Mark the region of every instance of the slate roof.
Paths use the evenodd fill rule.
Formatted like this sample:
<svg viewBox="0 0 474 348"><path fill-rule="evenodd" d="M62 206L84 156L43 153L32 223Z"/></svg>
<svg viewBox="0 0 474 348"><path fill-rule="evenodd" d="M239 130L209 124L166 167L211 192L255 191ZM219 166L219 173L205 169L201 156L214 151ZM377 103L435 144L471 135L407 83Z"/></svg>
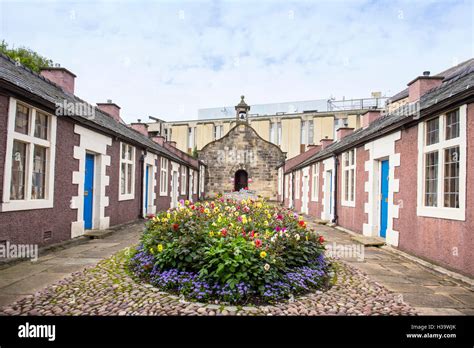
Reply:
<svg viewBox="0 0 474 348"><path fill-rule="evenodd" d="M56 102L63 104L63 100L73 103L88 103L74 95L66 92L57 85L39 74L34 72L27 68L17 64L6 55L0 54L0 80L3 80L35 95L53 104L53 109ZM70 117L76 121L91 125L108 131L125 140L139 143L153 152L163 155L180 163L191 164L181 160L174 154L160 145L156 143L144 135L115 120L110 116L96 107L92 106L95 110L95 117L92 119L80 115Z"/></svg>
<svg viewBox="0 0 474 348"><path fill-rule="evenodd" d="M459 76L463 76L467 73L474 72L474 57L468 60L435 75L436 76L444 76L443 82L447 82L447 81L452 79L459 78ZM388 99L387 102L394 102L408 97L409 90L410 89L406 88L393 96Z"/></svg>
<svg viewBox="0 0 474 348"><path fill-rule="evenodd" d="M391 126L395 127L412 121L414 115L410 112L410 105L406 104L398 109L392 114L387 114L375 120L367 128L360 128L338 141L331 144L308 159L293 167L293 169L299 169L317 161L327 158L345 151L346 149L363 141L363 139L382 134L391 130ZM468 89L474 95L474 58L463 64L463 69L456 69L455 73L449 74L449 79L445 79L441 85L422 96L420 100L420 111L428 108L440 102L458 94Z"/></svg>

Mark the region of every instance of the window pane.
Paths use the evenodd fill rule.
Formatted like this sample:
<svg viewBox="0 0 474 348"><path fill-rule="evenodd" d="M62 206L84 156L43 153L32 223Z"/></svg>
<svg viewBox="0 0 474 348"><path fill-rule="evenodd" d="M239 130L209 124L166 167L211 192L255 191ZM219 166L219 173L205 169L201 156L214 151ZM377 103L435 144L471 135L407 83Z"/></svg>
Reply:
<svg viewBox="0 0 474 348"><path fill-rule="evenodd" d="M309 120L308 123L309 121L308 139L308 144L313 144L314 142L313 137L314 139L314 125L313 120Z"/></svg>
<svg viewBox="0 0 474 348"><path fill-rule="evenodd" d="M16 116L15 121L15 131L19 133L26 134L28 134L29 119L29 115L30 109L20 104L17 104Z"/></svg>
<svg viewBox="0 0 474 348"><path fill-rule="evenodd" d="M123 163L121 165L121 194L125 194L125 190L126 184L125 186L126 178L126 165L127 164Z"/></svg>
<svg viewBox="0 0 474 348"><path fill-rule="evenodd" d="M425 169L425 206L437 206L437 194L438 172L438 152L433 152L425 155L426 160Z"/></svg>
<svg viewBox="0 0 474 348"><path fill-rule="evenodd" d="M127 179L128 177L127 186L127 194L131 194L132 192L132 164L128 164L127 167L128 171L127 172Z"/></svg>
<svg viewBox="0 0 474 348"><path fill-rule="evenodd" d="M459 110L456 110L451 112L447 113L446 118L446 140L447 140L459 137Z"/></svg>
<svg viewBox="0 0 474 348"><path fill-rule="evenodd" d="M126 145L124 144L122 144L122 150L121 157L122 159L126 159Z"/></svg>
<svg viewBox="0 0 474 348"><path fill-rule="evenodd" d="M345 171L344 180L344 198L347 202L349 199L349 171Z"/></svg>
<svg viewBox="0 0 474 348"><path fill-rule="evenodd" d="M431 120L426 123L426 145L429 145L434 144L439 142L439 118L434 118L436 119Z"/></svg>
<svg viewBox="0 0 474 348"><path fill-rule="evenodd" d="M35 119L35 123L34 136L43 139L47 139L48 135L48 116L42 113L38 112L37 111Z"/></svg>
<svg viewBox="0 0 474 348"><path fill-rule="evenodd" d="M12 160L11 184L10 199L13 200L21 200L25 199L24 192L25 194L25 167L26 151L27 145L18 141L14 141L13 145Z"/></svg>
<svg viewBox="0 0 474 348"><path fill-rule="evenodd" d="M350 201L354 201L355 181L354 183L354 169L351 169L350 174L351 172L350 179Z"/></svg>
<svg viewBox="0 0 474 348"><path fill-rule="evenodd" d="M445 157L444 172L444 207L459 208L459 153L460 149L458 145L457 147L449 148L444 150Z"/></svg>
<svg viewBox="0 0 474 348"><path fill-rule="evenodd" d="M127 145L128 156L127 157L128 160L132 160L134 158L132 157L133 153L132 146Z"/></svg>
<svg viewBox="0 0 474 348"><path fill-rule="evenodd" d="M354 165L355 154L355 150L351 150L350 153L350 165Z"/></svg>
<svg viewBox="0 0 474 348"><path fill-rule="evenodd" d="M46 159L46 148L34 145L33 169L32 178L31 199L45 199L45 181Z"/></svg>

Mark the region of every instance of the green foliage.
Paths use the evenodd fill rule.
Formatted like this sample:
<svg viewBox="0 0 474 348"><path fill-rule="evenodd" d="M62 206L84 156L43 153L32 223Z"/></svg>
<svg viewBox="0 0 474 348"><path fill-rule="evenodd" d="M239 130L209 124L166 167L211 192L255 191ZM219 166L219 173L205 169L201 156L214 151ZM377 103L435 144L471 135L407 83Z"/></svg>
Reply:
<svg viewBox="0 0 474 348"><path fill-rule="evenodd" d="M25 47L11 48L8 47L8 42L7 44L3 39L0 44L0 53L2 53L26 67L36 72L40 72L41 68L54 66L52 60L42 56L36 52L30 49Z"/></svg>

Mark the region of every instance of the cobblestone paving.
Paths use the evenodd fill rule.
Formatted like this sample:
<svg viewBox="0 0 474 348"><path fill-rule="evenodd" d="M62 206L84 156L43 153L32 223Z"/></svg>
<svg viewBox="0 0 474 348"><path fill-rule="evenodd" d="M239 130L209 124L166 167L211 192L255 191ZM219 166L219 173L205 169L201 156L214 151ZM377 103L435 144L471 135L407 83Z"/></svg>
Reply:
<svg viewBox="0 0 474 348"><path fill-rule="evenodd" d="M318 291L302 297L298 297L292 301L272 306L228 306L217 304L208 304L192 303L160 291L149 285L135 282L126 271L124 250L94 266L90 266L34 294L1 309L0 313L7 315L210 315L328 315L415 315L414 309L402 302L398 296L372 281L360 271L343 262L336 261L337 271L333 286L327 291Z"/></svg>

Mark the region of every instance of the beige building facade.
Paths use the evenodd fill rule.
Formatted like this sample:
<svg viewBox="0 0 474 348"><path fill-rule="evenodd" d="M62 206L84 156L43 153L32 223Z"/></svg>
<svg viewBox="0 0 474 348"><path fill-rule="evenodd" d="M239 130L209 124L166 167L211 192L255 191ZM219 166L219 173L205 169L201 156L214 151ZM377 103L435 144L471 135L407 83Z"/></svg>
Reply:
<svg viewBox="0 0 474 348"><path fill-rule="evenodd" d="M334 139L337 128L342 127L347 127L356 129L360 128L361 115L371 108L382 109L385 105L385 98L366 98L368 99L347 100L342 103L334 102L333 110L319 112L315 110L305 110L298 112L279 112L275 114L262 115L248 114L248 123L261 138L280 147L281 151L286 153L288 158L292 158L306 151L310 145L319 144L321 139ZM148 123L148 131L163 136L169 141L175 142L178 149L191 154L202 149L211 142L221 138L236 125L236 118L224 117L220 118L167 122L154 118L155 122Z"/></svg>

